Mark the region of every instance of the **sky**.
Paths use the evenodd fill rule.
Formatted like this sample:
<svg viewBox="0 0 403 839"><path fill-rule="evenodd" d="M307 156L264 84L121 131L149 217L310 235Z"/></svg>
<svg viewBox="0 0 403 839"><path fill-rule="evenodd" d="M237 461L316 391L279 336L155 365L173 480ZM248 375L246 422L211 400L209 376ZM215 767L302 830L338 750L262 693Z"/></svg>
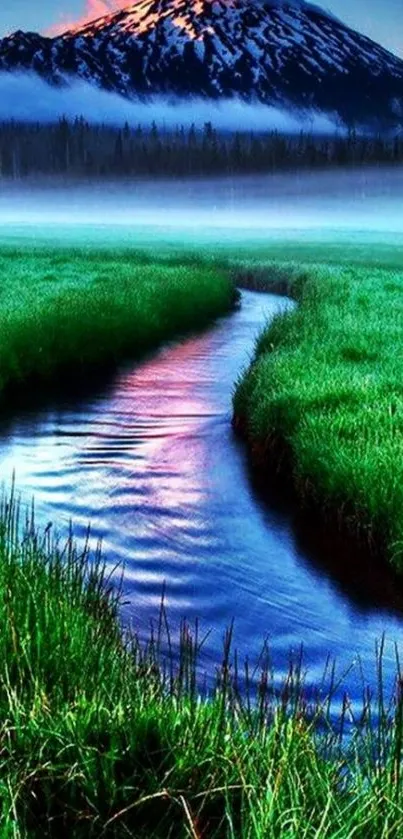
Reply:
<svg viewBox="0 0 403 839"><path fill-rule="evenodd" d="M130 5L130 0L1 0L0 11L0 37L19 29L52 33L56 33L81 20L92 19L113 10ZM361 32L403 58L403 0L322 0L316 0L317 4L326 8L351 27Z"/></svg>

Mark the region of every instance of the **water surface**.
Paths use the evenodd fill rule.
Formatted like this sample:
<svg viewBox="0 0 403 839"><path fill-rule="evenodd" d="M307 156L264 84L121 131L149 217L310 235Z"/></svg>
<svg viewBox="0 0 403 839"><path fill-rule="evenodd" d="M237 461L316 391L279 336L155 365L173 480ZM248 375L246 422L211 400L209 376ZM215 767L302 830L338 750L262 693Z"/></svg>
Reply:
<svg viewBox="0 0 403 839"><path fill-rule="evenodd" d="M268 474L267 483L272 489L269 503L251 480L244 448L231 429L231 399L235 381L252 354L255 339L266 320L290 303L278 297L244 292L241 309L224 318L204 334L171 344L136 364L124 367L108 384L86 396L59 396L39 409L31 407L20 419L3 419L0 429L0 474L10 480L13 468L26 500L34 493L39 520L66 527L71 516L78 536L82 537L91 520L94 539L102 536L105 557L111 570L119 563L125 564L123 620L133 622L145 635L151 618L156 617L164 581L170 620L175 628L182 617L201 619L203 628L213 628L205 646L205 660L210 668L220 661L222 636L231 619L235 618L235 639L241 655L257 656L264 638L269 638L273 659L280 673L284 670L289 650L303 644L311 678L320 678L328 655L336 656L341 670L361 658L368 679L373 678L374 644L384 631L388 639L385 666L389 682L394 672L393 641L403 642L403 623L399 604L387 595L387 586L374 583L350 562L347 575L339 563L329 562L326 546L315 551L309 534L300 532L296 511L279 495L272 475ZM351 693L359 697L360 670L357 663L346 679Z"/></svg>

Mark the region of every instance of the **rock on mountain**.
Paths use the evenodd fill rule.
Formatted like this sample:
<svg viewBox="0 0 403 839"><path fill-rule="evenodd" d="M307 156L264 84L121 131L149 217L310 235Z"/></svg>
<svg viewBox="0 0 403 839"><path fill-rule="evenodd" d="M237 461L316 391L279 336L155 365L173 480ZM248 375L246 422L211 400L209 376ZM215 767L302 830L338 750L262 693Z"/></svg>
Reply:
<svg viewBox="0 0 403 839"><path fill-rule="evenodd" d="M33 70L53 85L64 85L75 79L81 79L127 97L167 94L186 98L194 95L217 99L235 96L272 105L335 112L347 123L389 126L397 123L403 108L403 61L366 37L354 31L316 5L300 0L138 0L124 10L102 17L87 25L70 30L55 38L19 31L0 41L0 70L11 72Z"/></svg>

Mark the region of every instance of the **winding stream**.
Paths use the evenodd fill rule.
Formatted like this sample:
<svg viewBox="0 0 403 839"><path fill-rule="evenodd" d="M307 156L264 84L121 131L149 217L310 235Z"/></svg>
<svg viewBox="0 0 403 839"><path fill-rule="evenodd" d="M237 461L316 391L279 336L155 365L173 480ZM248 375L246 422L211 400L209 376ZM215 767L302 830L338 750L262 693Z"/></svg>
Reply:
<svg viewBox="0 0 403 839"><path fill-rule="evenodd" d="M182 617L201 619L202 627L213 629L205 644L207 667L220 661L223 631L235 617L235 641L241 655L258 656L264 637L268 637L274 662L280 675L285 670L289 650L304 643L306 663L312 679L321 677L328 654L337 658L340 672L360 656L368 680L374 677L374 641L386 633L385 673L390 680L394 671L393 641L403 642L403 611L386 594L382 581L370 581L350 562L348 575L315 548L311 539L300 532L295 512L284 500L263 498L251 479L243 445L235 437L231 428L231 400L234 383L253 352L254 340L265 321L289 303L280 297L244 292L241 309L220 321L206 333L168 346L135 365L125 366L109 383L89 394L58 397L37 409L31 406L19 419L3 419L0 428L0 474L8 484L15 469L17 486L23 489L24 501L35 495L38 523L54 522L60 531L72 517L77 535L81 539L90 521L94 538L103 538L104 555L112 570L120 561L125 563L123 620L132 621L145 634L151 617L156 617L164 580L170 621L176 627ZM356 664L346 678L350 694L360 696L360 667Z"/></svg>

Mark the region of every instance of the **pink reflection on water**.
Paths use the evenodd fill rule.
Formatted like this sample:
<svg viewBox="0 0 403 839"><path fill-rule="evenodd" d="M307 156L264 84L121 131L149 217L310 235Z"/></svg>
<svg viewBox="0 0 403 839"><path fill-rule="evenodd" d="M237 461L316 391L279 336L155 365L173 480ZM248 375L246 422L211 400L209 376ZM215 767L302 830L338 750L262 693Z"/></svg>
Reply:
<svg viewBox="0 0 403 839"><path fill-rule="evenodd" d="M115 394L108 403L108 411L102 415L95 428L91 427L78 453L83 484L81 490L86 508L105 504L105 494L110 500L110 504L123 515L127 532L143 540L155 537L173 549L190 550L197 540L197 549L212 547L216 540L210 529L208 502L214 489L211 468L214 452L206 432L211 423L228 411L228 392L221 406L217 407L217 378L207 361L210 341L204 336L187 339L184 343L166 348L156 356L146 360L135 369L121 375L116 384ZM96 501L101 487L103 500Z"/></svg>

